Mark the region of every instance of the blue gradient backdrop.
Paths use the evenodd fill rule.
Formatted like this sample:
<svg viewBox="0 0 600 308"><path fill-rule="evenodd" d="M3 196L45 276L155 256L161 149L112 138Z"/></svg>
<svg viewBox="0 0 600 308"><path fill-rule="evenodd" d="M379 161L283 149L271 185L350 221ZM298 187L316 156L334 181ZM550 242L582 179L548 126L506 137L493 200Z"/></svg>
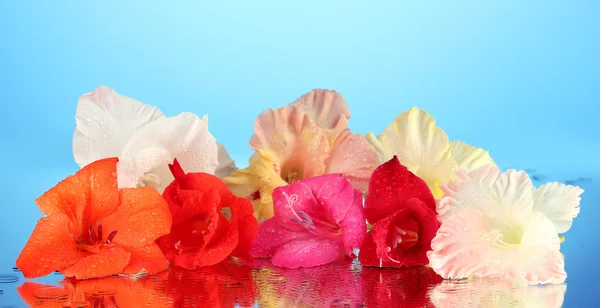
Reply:
<svg viewBox="0 0 600 308"><path fill-rule="evenodd" d="M0 1L0 120L2 175L0 179L1 210L0 221L0 273L9 271L40 215L32 200L77 169L70 151L77 97L105 84L121 93L159 107L169 116L184 111L210 115L210 129L242 167L251 153L248 144L255 116L265 108L283 106L313 88L331 88L343 93L354 113L349 125L355 132L381 131L399 113L415 105L431 112L452 139L460 139L489 150L501 167L532 168L550 180L564 181L584 177L580 184L585 190L581 211L563 246L569 276L565 307L600 305L597 290L599 234L597 228L600 215L600 141L598 123L600 107L600 1L371 1L200 1L171 3L144 1L21 1ZM23 304L14 292L8 289L0 298L1 305Z"/></svg>

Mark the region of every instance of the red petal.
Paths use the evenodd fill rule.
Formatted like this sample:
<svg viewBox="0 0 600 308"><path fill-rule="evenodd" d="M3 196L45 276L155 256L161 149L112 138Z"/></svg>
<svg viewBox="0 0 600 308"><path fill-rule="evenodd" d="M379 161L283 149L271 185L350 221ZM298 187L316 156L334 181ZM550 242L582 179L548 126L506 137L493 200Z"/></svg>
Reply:
<svg viewBox="0 0 600 308"><path fill-rule="evenodd" d="M129 263L123 271L124 274L132 275L138 273L142 270L144 270L149 274L154 274L166 270L168 267L168 263L164 255L156 243L153 243L149 245L137 248L126 248L125 250L131 254Z"/></svg>
<svg viewBox="0 0 600 308"><path fill-rule="evenodd" d="M232 256L238 257L252 262L253 258L250 253L253 241L257 235L259 227L257 219L253 216L253 205L248 199L233 197L233 202L229 204L231 205L232 217L230 223L232 223L232 227L238 229L239 236L238 245L232 253ZM233 226L234 220L237 226Z"/></svg>
<svg viewBox="0 0 600 308"><path fill-rule="evenodd" d="M68 228L69 219L62 212L57 212L40 219L27 243L25 245L16 262L17 267L22 271L24 276L28 278L34 278L44 276L56 270L60 270L77 262L82 256L78 251L71 233Z"/></svg>
<svg viewBox="0 0 600 308"><path fill-rule="evenodd" d="M122 273L124 268L126 267L130 259L130 254L121 248L115 247L111 247L106 249L102 249L99 253L89 255L68 268L61 270L61 273L68 277L74 277L77 279L85 279L96 278L114 275Z"/></svg>
<svg viewBox="0 0 600 308"><path fill-rule="evenodd" d="M378 256L376 251L377 247L374 241L372 232L366 233L366 235L360 250L358 257L359 262L364 266L369 267L397 267L397 263L392 262L387 258L384 259Z"/></svg>
<svg viewBox="0 0 600 308"><path fill-rule="evenodd" d="M407 200L411 198L417 198L427 205L431 210L436 211L436 202L427 184L420 178L415 175L402 165L396 155L392 159L375 169L371 177L369 184L369 193L366 198L365 203L365 215L369 223L373 224L399 210L403 209Z"/></svg>

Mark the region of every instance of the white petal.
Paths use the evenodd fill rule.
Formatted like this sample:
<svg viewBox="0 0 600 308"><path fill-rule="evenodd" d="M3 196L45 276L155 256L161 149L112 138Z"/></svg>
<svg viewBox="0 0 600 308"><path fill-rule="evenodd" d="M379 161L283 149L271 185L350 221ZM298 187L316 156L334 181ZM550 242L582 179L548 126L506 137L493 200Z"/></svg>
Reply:
<svg viewBox="0 0 600 308"><path fill-rule="evenodd" d="M488 152L480 148L477 148L464 142L455 140L455 141L450 142L450 148L453 155L460 169L462 169L466 171L470 171L476 169L485 165L495 165L494 161L490 156Z"/></svg>
<svg viewBox="0 0 600 308"><path fill-rule="evenodd" d="M232 171L236 169L235 161L232 159L222 144L217 143L218 151L218 160L219 164L215 171L215 175L220 178L226 177L230 175Z"/></svg>
<svg viewBox="0 0 600 308"><path fill-rule="evenodd" d="M93 92L85 94L80 97L76 111L76 127L73 137L73 152L76 163L81 167L102 158L117 157L122 153L126 143L138 129L164 116L158 108L144 104L134 99L126 97L105 86L101 86Z"/></svg>
<svg viewBox="0 0 600 308"><path fill-rule="evenodd" d="M563 233L568 231L573 223L573 219L579 214L580 210L579 206L581 198L580 195L585 191L577 186L566 185L558 182L553 182L545 184L534 190L533 196L534 198L534 209L543 213L553 222L558 233Z"/></svg>
<svg viewBox="0 0 600 308"><path fill-rule="evenodd" d="M218 166L218 148L215 138L209 133L207 124L195 115L190 113L182 113L177 116L157 120L143 127L129 140L120 158L118 169L119 188L134 187L145 174L150 173L160 177L160 184L156 188L161 194L164 189L174 178L167 171L168 165L176 158L186 173L193 172L203 172L213 174Z"/></svg>
<svg viewBox="0 0 600 308"><path fill-rule="evenodd" d="M533 207L532 182L526 173L509 170L503 174L496 166L487 165L469 172L467 179L462 179L457 182L453 182L447 185L440 185L445 194L439 205L440 209L439 214L442 221L446 215L451 215L465 208L477 208L489 217L495 228L500 230L504 233L508 232L515 225L521 225L528 220Z"/></svg>

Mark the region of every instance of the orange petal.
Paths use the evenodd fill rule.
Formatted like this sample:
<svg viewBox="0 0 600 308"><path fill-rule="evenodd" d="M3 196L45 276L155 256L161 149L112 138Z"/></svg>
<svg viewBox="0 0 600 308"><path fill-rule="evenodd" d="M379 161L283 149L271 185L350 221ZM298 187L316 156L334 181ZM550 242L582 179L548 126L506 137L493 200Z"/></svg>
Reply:
<svg viewBox="0 0 600 308"><path fill-rule="evenodd" d="M144 270L149 274L154 274L166 270L168 267L168 263L164 255L156 243L152 243L152 244L138 248L125 248L131 255L129 263L123 271L124 274L132 275Z"/></svg>
<svg viewBox="0 0 600 308"><path fill-rule="evenodd" d="M75 175L79 180L88 198L88 205L86 208L84 226L94 225L98 220L111 214L116 209L119 204L119 199L116 173L118 158L106 158L94 162L84 167L79 171Z"/></svg>
<svg viewBox="0 0 600 308"><path fill-rule="evenodd" d="M141 247L146 246L152 243L158 238L169 233L172 222L172 217L167 203L161 195L151 186L141 187L142 188L123 189L119 192L120 206L109 216L101 220L101 223L107 232L118 231L112 242L119 245L127 247Z"/></svg>
<svg viewBox="0 0 600 308"><path fill-rule="evenodd" d="M80 234L83 227L83 221L84 211L87 204L87 198L81 182L79 178L75 176L69 176L35 200L40 210L47 215L54 213L62 213L68 217L69 221L65 222L69 227L72 233L77 236Z"/></svg>
<svg viewBox="0 0 600 308"><path fill-rule="evenodd" d="M47 275L56 270L61 270L75 263L81 256L76 247L72 234L69 230L68 226L69 220L66 215L60 212L56 212L39 220L28 241L19 256L16 262L17 267L22 271L24 276L28 278L33 278Z"/></svg>
<svg viewBox="0 0 600 308"><path fill-rule="evenodd" d="M130 253L119 247L112 246L106 249L102 249L98 254L91 254L81 259L76 263L65 269L61 270L61 273L68 277L74 277L77 279L86 279L102 277L114 275L122 273L124 268L128 265L130 258Z"/></svg>

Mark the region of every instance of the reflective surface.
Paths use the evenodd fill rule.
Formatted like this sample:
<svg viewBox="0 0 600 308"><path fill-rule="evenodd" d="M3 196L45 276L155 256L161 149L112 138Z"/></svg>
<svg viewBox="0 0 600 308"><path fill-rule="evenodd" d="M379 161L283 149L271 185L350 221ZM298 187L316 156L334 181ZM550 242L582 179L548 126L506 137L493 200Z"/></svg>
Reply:
<svg viewBox="0 0 600 308"><path fill-rule="evenodd" d="M32 307L253 307L460 307L561 307L567 287L563 285L526 287L514 287L505 282L490 279L455 281L444 281L432 271L423 267L400 269L363 268L356 260L347 260L320 267L293 269L274 268L268 261L259 260L250 267L230 262L196 271L189 271L173 269L156 275L134 279L127 277L112 277L74 282L57 274L45 278L45 282L22 281L18 272L0 276L3 290L1 307L19 306L25 303ZM23 301L10 303L5 300L17 296Z"/></svg>

